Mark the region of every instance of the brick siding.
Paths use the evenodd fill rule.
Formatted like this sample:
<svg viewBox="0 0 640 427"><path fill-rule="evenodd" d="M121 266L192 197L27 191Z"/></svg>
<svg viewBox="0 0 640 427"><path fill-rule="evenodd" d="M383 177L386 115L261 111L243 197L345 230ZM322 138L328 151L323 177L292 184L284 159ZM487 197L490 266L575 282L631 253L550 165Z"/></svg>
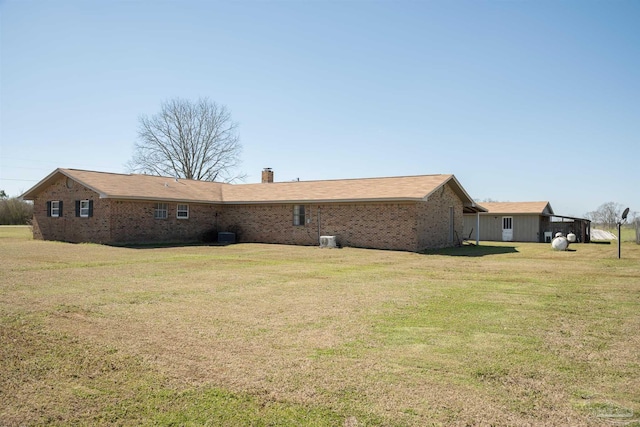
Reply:
<svg viewBox="0 0 640 427"><path fill-rule="evenodd" d="M458 243L463 235L463 206L462 202L449 185L445 185L432 194L425 203L421 201L417 216L418 228L418 250L449 247ZM453 236L452 240L450 236L450 207L454 207Z"/></svg>
<svg viewBox="0 0 640 427"><path fill-rule="evenodd" d="M236 231L239 242L256 242L303 245L319 245L319 235L336 235L340 245L347 246L387 249L415 250L415 220L411 217L414 210L414 204L397 204L364 203L360 204L305 204L305 225L293 225L293 214L294 204L276 205L252 205L224 206L224 226L231 231Z"/></svg>
<svg viewBox="0 0 640 427"><path fill-rule="evenodd" d="M189 219L177 219L177 202L131 201L113 200L111 209L112 213L111 222L111 243L169 243L196 242L205 240L205 234L215 232L220 210L219 206L207 204L181 203L189 205ZM155 208L157 203L166 203L168 208L167 218L161 219L154 219Z"/></svg>
<svg viewBox="0 0 640 427"><path fill-rule="evenodd" d="M445 185L425 202L381 203L354 203L304 204L307 222L302 226L293 225L293 214L294 204L276 205L246 205L224 206L221 231L236 231L238 242L255 242L302 245L318 245L320 235L336 235L339 245L356 247L414 251L452 246L462 237L463 221L463 207L461 201L449 185ZM449 236L450 207L454 207L454 234L452 241Z"/></svg>
<svg viewBox="0 0 640 427"><path fill-rule="evenodd" d="M110 243L110 227L109 223L110 213L110 201L106 199L100 199L97 193L75 182L71 182L70 189L67 185L67 177L62 177L48 187L34 199L34 210L33 227L34 239L55 240L74 242ZM75 200L92 200L94 216L85 218L75 216ZM62 217L47 217L47 201L63 201Z"/></svg>
<svg viewBox="0 0 640 427"><path fill-rule="evenodd" d="M69 189L65 176L48 187L34 199L33 235L35 239L116 244L136 243L185 242L201 241L206 233L214 231L221 207L213 205L189 203L189 219L180 219L176 218L177 202L167 202L168 214L167 219L154 219L155 201L127 201L99 198L99 194L75 182ZM75 216L75 201L88 199L93 201L93 216L86 218ZM63 201L63 212L61 217L47 217L47 205L48 201Z"/></svg>

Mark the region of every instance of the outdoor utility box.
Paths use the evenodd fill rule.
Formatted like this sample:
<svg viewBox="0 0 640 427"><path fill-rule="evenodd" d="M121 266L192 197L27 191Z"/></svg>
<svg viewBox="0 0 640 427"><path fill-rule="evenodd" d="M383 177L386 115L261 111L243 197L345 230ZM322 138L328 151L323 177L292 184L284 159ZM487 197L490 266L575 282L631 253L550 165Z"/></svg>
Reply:
<svg viewBox="0 0 640 427"><path fill-rule="evenodd" d="M332 248L336 248L337 246L336 236L321 236L320 239L320 247Z"/></svg>
<svg viewBox="0 0 640 427"><path fill-rule="evenodd" d="M218 232L218 243L225 244L232 244L236 243L236 238L235 233L231 232Z"/></svg>

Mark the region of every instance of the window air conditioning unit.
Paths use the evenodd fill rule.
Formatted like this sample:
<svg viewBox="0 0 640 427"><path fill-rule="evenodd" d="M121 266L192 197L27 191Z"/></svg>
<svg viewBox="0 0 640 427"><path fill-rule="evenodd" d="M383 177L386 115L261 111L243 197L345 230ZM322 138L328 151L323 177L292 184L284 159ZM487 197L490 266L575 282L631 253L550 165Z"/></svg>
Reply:
<svg viewBox="0 0 640 427"><path fill-rule="evenodd" d="M320 239L320 247L327 248L335 248L337 247L336 238L335 236L321 236Z"/></svg>

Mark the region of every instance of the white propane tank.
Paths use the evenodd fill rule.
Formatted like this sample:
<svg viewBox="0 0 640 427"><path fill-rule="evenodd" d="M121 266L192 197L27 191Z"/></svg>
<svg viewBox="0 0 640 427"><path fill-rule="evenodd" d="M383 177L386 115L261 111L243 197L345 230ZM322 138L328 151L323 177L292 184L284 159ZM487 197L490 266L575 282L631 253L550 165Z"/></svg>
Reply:
<svg viewBox="0 0 640 427"><path fill-rule="evenodd" d="M551 243L552 248L557 251L564 251L568 248L569 244L569 242L566 237L562 236L561 236L554 238Z"/></svg>
<svg viewBox="0 0 640 427"><path fill-rule="evenodd" d="M569 233L567 236L567 241L568 239L569 243L575 243L576 241L576 235L573 233Z"/></svg>

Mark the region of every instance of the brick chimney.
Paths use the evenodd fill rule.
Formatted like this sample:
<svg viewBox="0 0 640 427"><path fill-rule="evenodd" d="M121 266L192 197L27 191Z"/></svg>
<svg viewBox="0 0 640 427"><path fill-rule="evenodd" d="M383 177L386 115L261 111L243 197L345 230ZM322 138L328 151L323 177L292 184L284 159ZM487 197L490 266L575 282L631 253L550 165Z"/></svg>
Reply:
<svg viewBox="0 0 640 427"><path fill-rule="evenodd" d="M274 173L272 169L270 168L264 168L262 172L262 183L273 183L274 181Z"/></svg>

